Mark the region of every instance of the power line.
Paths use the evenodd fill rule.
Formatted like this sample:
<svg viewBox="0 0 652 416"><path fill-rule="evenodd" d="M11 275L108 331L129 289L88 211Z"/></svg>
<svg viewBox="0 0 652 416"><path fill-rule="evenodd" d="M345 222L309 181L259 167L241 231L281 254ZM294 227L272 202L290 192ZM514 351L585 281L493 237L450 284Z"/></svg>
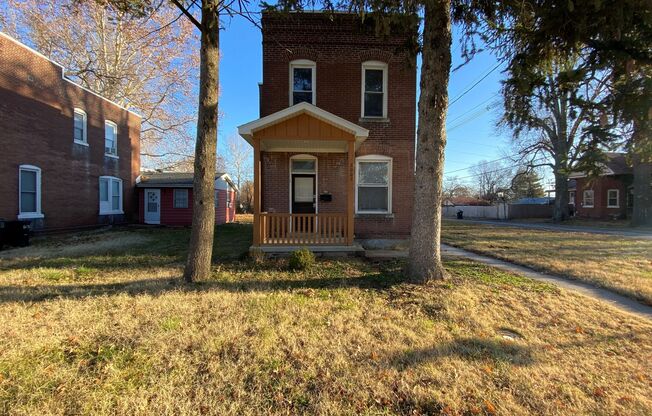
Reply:
<svg viewBox="0 0 652 416"><path fill-rule="evenodd" d="M459 119L463 117L467 114L474 110L493 99L495 97L499 95L498 91L483 101L475 106L469 109L465 112L450 120L447 120L448 123L452 123Z"/></svg>
<svg viewBox="0 0 652 416"><path fill-rule="evenodd" d="M459 177L456 179L461 180L472 178L487 173L493 173L510 170L518 166L522 166L525 164L521 163L514 166L509 166L484 172L477 174L468 175L463 177ZM544 156L543 157L534 159L528 163L545 161L548 158Z"/></svg>
<svg viewBox="0 0 652 416"><path fill-rule="evenodd" d="M500 66L501 66L504 61L504 60L501 61L497 63L493 68L467 89L455 98L449 103L448 107L452 106L452 105L458 101L469 92L485 79L492 73Z"/></svg>

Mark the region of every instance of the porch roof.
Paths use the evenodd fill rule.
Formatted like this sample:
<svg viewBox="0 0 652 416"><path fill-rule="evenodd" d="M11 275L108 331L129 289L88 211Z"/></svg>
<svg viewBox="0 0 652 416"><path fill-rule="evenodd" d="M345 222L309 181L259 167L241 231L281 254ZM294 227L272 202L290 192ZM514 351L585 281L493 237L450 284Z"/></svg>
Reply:
<svg viewBox="0 0 652 416"><path fill-rule="evenodd" d="M238 132L252 147L254 140L261 139L261 150L268 151L293 151L308 150L328 152L346 152L346 142L355 141L356 147L368 137L369 130L306 102L303 102L245 124L238 127Z"/></svg>

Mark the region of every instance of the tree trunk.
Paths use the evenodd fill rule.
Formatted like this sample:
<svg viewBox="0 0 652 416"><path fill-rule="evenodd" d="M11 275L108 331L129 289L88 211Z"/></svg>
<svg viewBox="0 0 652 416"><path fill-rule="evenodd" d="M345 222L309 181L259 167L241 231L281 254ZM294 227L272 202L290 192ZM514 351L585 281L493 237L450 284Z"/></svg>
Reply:
<svg viewBox="0 0 652 416"><path fill-rule="evenodd" d="M441 261L440 245L442 191L442 183L446 137L445 125L448 102L447 90L451 63L451 41L450 0L430 0L425 2L422 62L420 82L420 95L418 103L418 119L416 165L409 266L410 277L415 281L424 283L433 279L443 279L445 274Z"/></svg>
<svg viewBox="0 0 652 416"><path fill-rule="evenodd" d="M194 166L193 197L193 219L187 259L184 275L185 282L189 282L209 276L211 269L215 217L214 192L216 169L217 128L218 118L219 70L219 27L218 0L202 0L202 20L199 105Z"/></svg>
<svg viewBox="0 0 652 416"><path fill-rule="evenodd" d="M553 222L559 222L569 219L569 202L568 179L568 175L555 170L554 174L555 178L555 196L553 216Z"/></svg>
<svg viewBox="0 0 652 416"><path fill-rule="evenodd" d="M639 226L652 226L652 163L645 163L641 161L641 156L635 154L634 158L633 169L634 178L633 183L633 189L634 199L633 204L632 225Z"/></svg>

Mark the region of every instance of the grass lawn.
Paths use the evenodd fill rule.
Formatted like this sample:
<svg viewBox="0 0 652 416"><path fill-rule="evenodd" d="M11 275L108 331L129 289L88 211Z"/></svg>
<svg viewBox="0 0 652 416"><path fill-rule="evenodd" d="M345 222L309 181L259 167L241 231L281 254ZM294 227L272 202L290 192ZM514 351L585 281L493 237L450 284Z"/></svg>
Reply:
<svg viewBox="0 0 652 416"><path fill-rule="evenodd" d="M553 231L494 226L450 220L445 220L442 226L442 241L455 246L549 272L596 284L635 298L652 305L652 241L607 235L562 231Z"/></svg>
<svg viewBox="0 0 652 416"><path fill-rule="evenodd" d="M287 272L284 259L260 264L241 258L250 243L251 224L233 224L217 227L215 268L211 279L188 286L180 283L188 229L156 229L92 232L38 241L34 246L0 253L0 414L186 415L323 414L569 415L586 414L649 415L652 411L652 325L605 305L546 285L463 260L448 260L449 280L423 287L406 283L400 262L373 263L360 260L323 260L310 272Z"/></svg>

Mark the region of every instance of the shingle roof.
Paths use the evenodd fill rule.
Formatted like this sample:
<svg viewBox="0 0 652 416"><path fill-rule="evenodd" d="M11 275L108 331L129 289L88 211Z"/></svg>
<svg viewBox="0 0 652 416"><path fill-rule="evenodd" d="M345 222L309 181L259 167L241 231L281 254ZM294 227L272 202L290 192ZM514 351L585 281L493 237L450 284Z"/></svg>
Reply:
<svg viewBox="0 0 652 416"><path fill-rule="evenodd" d="M627 163L624 153L611 152L607 153L606 152L607 160L606 166L616 175L627 174L632 174L632 169Z"/></svg>
<svg viewBox="0 0 652 416"><path fill-rule="evenodd" d="M153 186L162 187L192 187L194 175L192 172L147 172L140 175L140 182L135 186L140 187L149 187ZM225 173L216 173L216 178L219 178L225 175Z"/></svg>

